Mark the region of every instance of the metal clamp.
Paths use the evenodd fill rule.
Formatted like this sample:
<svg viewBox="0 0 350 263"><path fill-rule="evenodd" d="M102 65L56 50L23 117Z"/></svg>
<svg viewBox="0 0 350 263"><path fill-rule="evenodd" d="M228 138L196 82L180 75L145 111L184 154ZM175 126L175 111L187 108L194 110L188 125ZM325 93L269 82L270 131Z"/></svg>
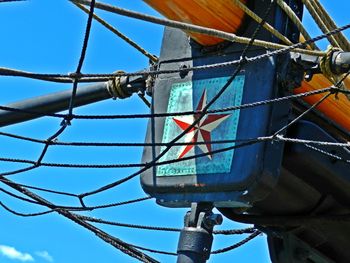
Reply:
<svg viewBox="0 0 350 263"><path fill-rule="evenodd" d="M181 231L177 250L178 256L177 263L200 263L205 262L209 259L213 240L212 232L215 225L220 225L223 220L222 216L218 214L214 214L212 211L213 205L210 203L192 203L191 207L191 211L187 212L185 219L185 226Z"/></svg>

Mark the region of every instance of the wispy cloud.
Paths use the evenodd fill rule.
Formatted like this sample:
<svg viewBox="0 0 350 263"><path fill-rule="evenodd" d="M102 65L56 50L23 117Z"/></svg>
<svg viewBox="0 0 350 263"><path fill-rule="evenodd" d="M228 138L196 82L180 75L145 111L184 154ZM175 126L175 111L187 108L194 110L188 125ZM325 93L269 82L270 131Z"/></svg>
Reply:
<svg viewBox="0 0 350 263"><path fill-rule="evenodd" d="M46 251L37 251L35 254L40 257L44 259L49 262L53 262L54 261L52 256Z"/></svg>
<svg viewBox="0 0 350 263"><path fill-rule="evenodd" d="M34 259L30 254L21 252L17 250L13 247L4 245L0 245L0 254L1 254L6 257L14 260L18 260L24 262L34 261Z"/></svg>

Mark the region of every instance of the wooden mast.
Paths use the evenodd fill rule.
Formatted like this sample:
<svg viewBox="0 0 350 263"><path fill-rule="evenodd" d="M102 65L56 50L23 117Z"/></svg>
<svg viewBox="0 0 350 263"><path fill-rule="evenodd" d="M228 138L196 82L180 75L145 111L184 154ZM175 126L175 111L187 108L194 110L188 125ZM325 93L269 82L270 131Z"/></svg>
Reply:
<svg viewBox="0 0 350 263"><path fill-rule="evenodd" d="M236 33L242 25L245 14L240 8L235 5L233 1L221 0L193 0L189 1L179 0L143 0L166 17L175 20L194 24L224 31L232 33ZM338 94L336 99L333 95L316 108L324 115L349 132L350 132L350 101L344 94ZM304 81L300 88L294 89L296 94L324 88L332 86L332 84L325 76L318 74L313 77L312 81L308 82ZM192 33L188 33L190 37L203 46L208 46L220 43L223 40L213 37ZM304 97L304 101L311 105L317 102L324 94ZM344 81L346 87L350 87L350 77ZM242 3L246 4L248 0L241 0Z"/></svg>

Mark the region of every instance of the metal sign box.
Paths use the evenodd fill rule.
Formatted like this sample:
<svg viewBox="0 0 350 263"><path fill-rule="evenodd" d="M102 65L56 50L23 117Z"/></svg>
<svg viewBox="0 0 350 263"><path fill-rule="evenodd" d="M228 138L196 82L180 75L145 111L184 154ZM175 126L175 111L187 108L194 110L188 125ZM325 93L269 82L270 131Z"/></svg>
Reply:
<svg viewBox="0 0 350 263"><path fill-rule="evenodd" d="M144 190L152 196L156 197L158 203L167 206L189 206L191 202L212 202L218 207L248 206L252 202L263 198L269 190L273 188L279 175L283 150L283 143L261 142L248 145L248 140L273 134L287 123L290 110L289 103L268 104L264 106L241 108L241 105L272 99L286 94L279 84L278 79L279 70L287 61L273 56L254 63L248 63L224 92L211 106L208 113L202 118L196 126L177 141L178 145L171 147L158 162L157 166L149 169L141 175L141 183ZM201 111L219 92L236 69L236 66L214 67L209 69L158 75L153 92L153 114L168 113L166 117L155 117L149 121L146 143L155 143L155 147L145 147L142 162L150 162L168 147L165 145L185 131L199 116L191 111ZM213 48L204 48L188 38L182 31L167 28L164 34L158 70L171 70L239 60L244 45L227 43ZM272 11L268 21L277 28L289 29L281 32L291 36L294 31L286 25L287 21L283 14L277 9ZM264 48L252 47L246 56L251 57L268 52ZM251 22L244 30L244 36L251 36L257 25ZM259 39L274 41L263 29L258 35ZM260 6L256 9L263 13L269 1L258 1ZM232 108L236 110L219 111L224 108ZM187 112L187 115L180 115L181 112Z"/></svg>

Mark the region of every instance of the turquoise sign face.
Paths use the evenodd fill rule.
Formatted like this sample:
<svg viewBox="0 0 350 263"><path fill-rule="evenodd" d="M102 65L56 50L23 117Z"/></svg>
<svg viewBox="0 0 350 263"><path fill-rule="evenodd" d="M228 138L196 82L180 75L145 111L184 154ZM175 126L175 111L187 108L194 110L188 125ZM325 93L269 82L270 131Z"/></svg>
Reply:
<svg viewBox="0 0 350 263"><path fill-rule="evenodd" d="M182 143L173 147L161 158L160 162L171 160L180 160L185 158L185 160L169 164L157 166L157 176L181 176L203 174L230 173L234 150L225 151L211 155L211 152L234 146L233 142L218 143L214 143L220 141L235 140L236 136L240 112L239 110L225 112L211 113L206 114L202 119L199 114L195 114L171 117L167 117L165 120L162 143L167 143L171 141L190 127L196 119L200 121L191 129L176 143ZM171 90L168 105L167 112L170 113L192 111L201 111L217 94L228 81L228 77L216 78L173 84ZM221 109L241 105L245 77L239 74L221 96L212 104L209 110ZM198 155L205 154L205 156L188 159L188 157ZM167 147L163 146L161 152Z"/></svg>

